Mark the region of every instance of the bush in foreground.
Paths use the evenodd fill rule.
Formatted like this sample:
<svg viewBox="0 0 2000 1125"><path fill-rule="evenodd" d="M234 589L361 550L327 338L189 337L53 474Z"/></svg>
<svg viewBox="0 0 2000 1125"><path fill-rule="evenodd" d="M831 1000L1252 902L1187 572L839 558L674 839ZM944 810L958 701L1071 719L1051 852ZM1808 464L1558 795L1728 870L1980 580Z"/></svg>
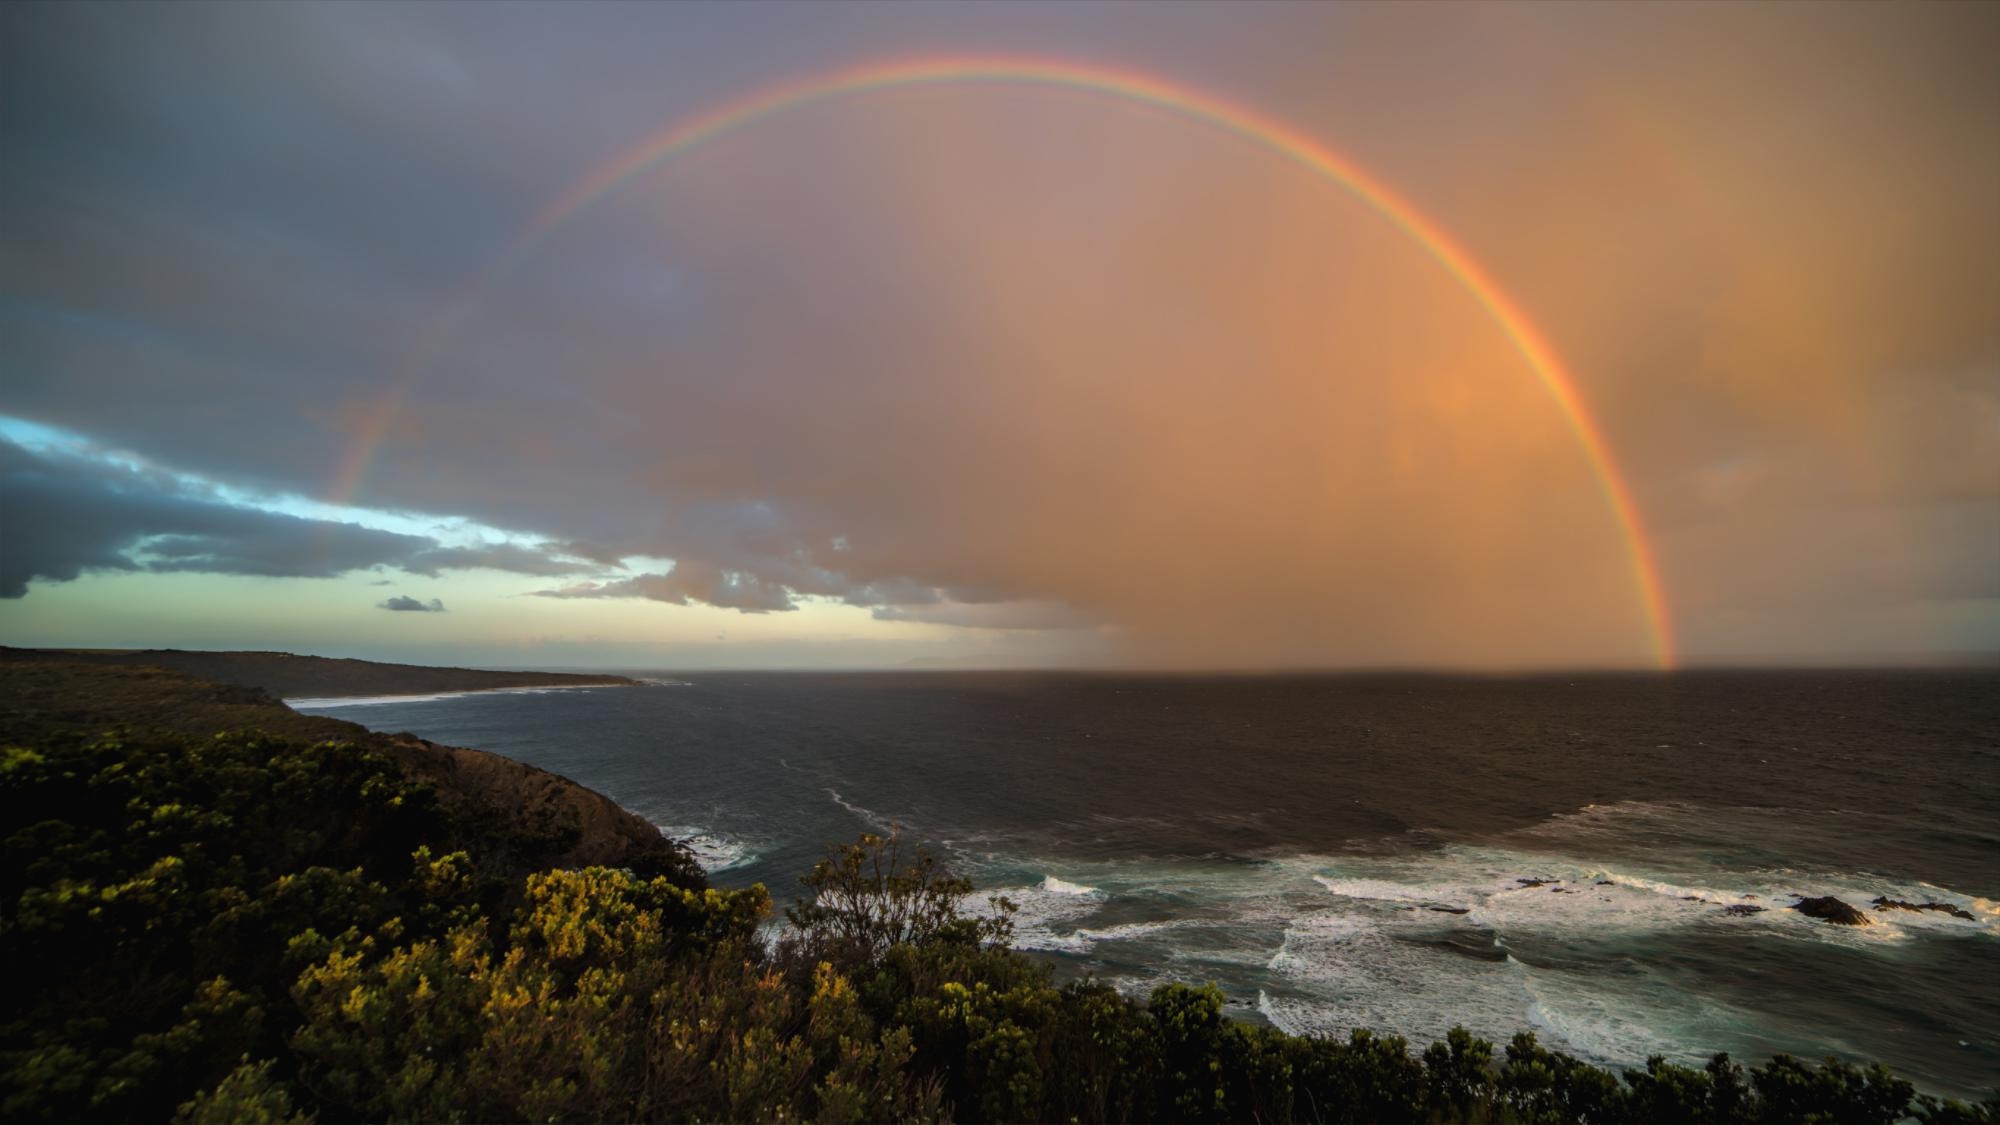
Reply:
<svg viewBox="0 0 2000 1125"><path fill-rule="evenodd" d="M785 937L767 946L768 894L602 868L548 871L509 881L480 859L489 842L381 756L353 746L231 734L206 741L154 734L7 749L0 763L0 810L6 818L3 952L13 980L0 1042L0 1107L10 1119L354 1120L1136 1120L1617 1122L1640 1121L1992 1122L1995 1109L1924 1098L1882 1068L1778 1058L1748 1071L1720 1056L1699 1070L1661 1061L1614 1075L1517 1035L1502 1051L1460 1030L1416 1055L1400 1037L1306 1038L1226 1019L1215 988L1166 985L1141 1002L1093 981L1054 986L1047 967L1007 948L1009 905L975 917L959 909L972 888L920 849L872 836L835 850L809 875Z"/></svg>

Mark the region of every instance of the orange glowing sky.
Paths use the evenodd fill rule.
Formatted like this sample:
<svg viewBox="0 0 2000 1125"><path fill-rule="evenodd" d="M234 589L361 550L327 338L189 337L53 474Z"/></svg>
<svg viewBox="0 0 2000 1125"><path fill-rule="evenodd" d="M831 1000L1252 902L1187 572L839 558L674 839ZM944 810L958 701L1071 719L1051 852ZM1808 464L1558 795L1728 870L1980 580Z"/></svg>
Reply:
<svg viewBox="0 0 2000 1125"><path fill-rule="evenodd" d="M2000 322L1994 276L2000 90L1970 45L1995 28L1984 10L1183 7L598 9L561 21L553 9L200 9L170 29L140 9L8 17L40 54L8 111L7 149L25 171L0 289L11 375L0 399L8 523L38 533L6 563L0 625L15 643L245 645L505 663L742 666L976 665L1626 667L1741 660L1888 661L2000 650ZM446 613L380 613L389 597L439 598ZM121 140L139 104L155 107L149 140Z"/></svg>

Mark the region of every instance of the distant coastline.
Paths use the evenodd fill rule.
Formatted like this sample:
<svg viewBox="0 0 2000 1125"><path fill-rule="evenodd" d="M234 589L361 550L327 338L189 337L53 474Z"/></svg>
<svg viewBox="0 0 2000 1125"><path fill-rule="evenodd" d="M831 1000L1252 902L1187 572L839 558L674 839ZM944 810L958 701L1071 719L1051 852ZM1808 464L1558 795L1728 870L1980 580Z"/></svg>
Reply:
<svg viewBox="0 0 2000 1125"><path fill-rule="evenodd" d="M636 686L638 681L618 675L470 669L383 663L276 652L178 650L31 649L0 647L0 662L47 662L156 667L204 680L259 689L279 698L309 705L362 699L417 698L506 690Z"/></svg>
<svg viewBox="0 0 2000 1125"><path fill-rule="evenodd" d="M134 652L126 659L79 659L76 651L0 649L0 745L35 745L70 737L94 737L107 731L162 732L208 738L227 731L256 731L306 744L343 743L388 755L408 776L434 785L444 805L472 817L495 834L489 848L515 872L604 864L658 868L698 879L694 858L662 835L657 826L582 784L502 755L369 728L332 716L296 712L256 680L197 677L168 667L155 657L225 660L244 678L263 670L279 683L298 663L358 682L398 673L405 667L268 653ZM533 677L561 674L483 673L476 670L417 668L422 672ZM633 682L609 676L610 683L563 683L564 688L620 686ZM547 684L500 690L551 690Z"/></svg>
<svg viewBox="0 0 2000 1125"><path fill-rule="evenodd" d="M305 708L353 707L390 704L426 702L467 696L509 694L538 694L636 686L646 686L637 682L606 682L582 684L546 684L466 689L445 691L401 692L367 695L341 695L318 697L283 697L279 700L290 708Z"/></svg>

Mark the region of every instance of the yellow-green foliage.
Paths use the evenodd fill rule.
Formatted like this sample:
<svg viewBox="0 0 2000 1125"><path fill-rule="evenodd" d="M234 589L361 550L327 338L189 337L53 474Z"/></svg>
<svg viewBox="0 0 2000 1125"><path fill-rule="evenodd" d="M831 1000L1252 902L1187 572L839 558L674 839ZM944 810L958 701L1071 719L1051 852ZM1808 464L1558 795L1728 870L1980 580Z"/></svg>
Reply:
<svg viewBox="0 0 2000 1125"><path fill-rule="evenodd" d="M863 837L808 873L786 937L768 948L769 895L598 867L495 879L484 856L505 845L452 818L387 760L355 746L236 735L52 741L0 752L0 813L5 813L5 923L0 946L16 985L0 1033L0 1093L8 1119L353 1120L1004 1120L1696 1122L1991 1122L1994 1110L1921 1098L1882 1068L1778 1059L1748 1071L1720 1057L1701 1070L1654 1061L1620 1077L1516 1036L1503 1053L1460 1030L1416 1056L1399 1037L1302 1038L1228 1019L1216 988L1167 984L1140 1002L1090 980L1056 988L1046 967L1006 948L1007 907L980 919L959 911L971 885L897 840Z"/></svg>
<svg viewBox="0 0 2000 1125"><path fill-rule="evenodd" d="M174 1119L180 1125L301 1125L312 1120L311 1115L295 1112L288 1091L272 1075L275 1064L271 1059L255 1063L245 1062L233 1070L213 1088L201 1092L180 1107Z"/></svg>
<svg viewBox="0 0 2000 1125"><path fill-rule="evenodd" d="M380 949L371 938L333 951L303 972L293 992L305 1021L292 1040L302 1084L318 1102L368 1117L414 1116L434 1120L683 1118L870 1120L909 1116L927 1105L904 1069L912 1052L907 1029L880 1036L847 980L827 964L817 965L809 990L798 989L762 961L754 930L770 911L764 890L696 891L607 868L531 876L504 952L496 951L477 927L461 928L444 941L422 941Z"/></svg>

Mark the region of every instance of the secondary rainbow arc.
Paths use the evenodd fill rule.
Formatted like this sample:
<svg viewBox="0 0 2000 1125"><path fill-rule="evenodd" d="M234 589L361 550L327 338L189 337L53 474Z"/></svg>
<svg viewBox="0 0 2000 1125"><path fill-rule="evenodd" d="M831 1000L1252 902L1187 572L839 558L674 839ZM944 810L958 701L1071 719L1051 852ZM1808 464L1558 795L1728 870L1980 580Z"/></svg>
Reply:
<svg viewBox="0 0 2000 1125"><path fill-rule="evenodd" d="M722 135L771 116L827 100L875 90L923 84L979 82L1052 86L1147 103L1233 134L1306 167L1349 191L1408 235L1463 286L1502 331L1554 401L1587 460L1623 540L1656 665L1667 670L1676 664L1675 642L1659 568L1630 490L1569 372L1550 343L1489 274L1448 232L1362 168L1307 134L1279 120L1211 94L1140 73L1077 63L994 57L931 57L866 65L771 86L681 120L645 138L578 179L532 218L498 256L456 288L402 357L400 381L369 410L329 492L334 503L352 502L412 387L482 298L566 221L638 175Z"/></svg>

